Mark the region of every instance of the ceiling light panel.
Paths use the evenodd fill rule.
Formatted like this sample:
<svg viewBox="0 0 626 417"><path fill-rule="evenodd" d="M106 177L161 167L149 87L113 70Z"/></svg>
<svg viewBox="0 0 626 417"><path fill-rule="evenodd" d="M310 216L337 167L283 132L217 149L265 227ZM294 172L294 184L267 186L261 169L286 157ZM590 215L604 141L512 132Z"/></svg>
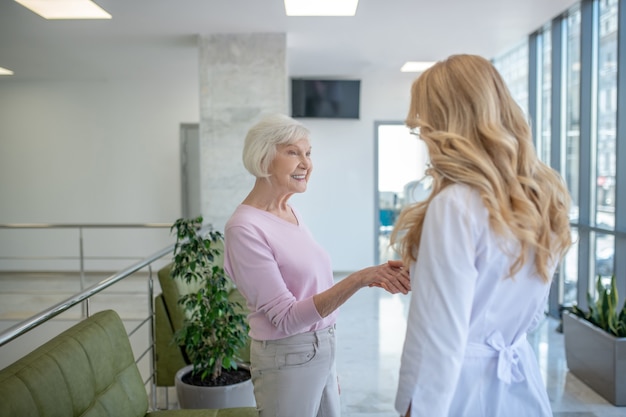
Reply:
<svg viewBox="0 0 626 417"><path fill-rule="evenodd" d="M418 61L407 61L401 68L401 72L422 72L429 68L430 67L436 63L434 62Z"/></svg>
<svg viewBox="0 0 626 417"><path fill-rule="evenodd" d="M14 0L18 3L44 18L52 20L55 19L111 19L111 15L92 1L88 0Z"/></svg>
<svg viewBox="0 0 626 417"><path fill-rule="evenodd" d="M284 0L286 15L289 16L355 16L358 4L358 0Z"/></svg>
<svg viewBox="0 0 626 417"><path fill-rule="evenodd" d="M0 76L5 75L12 75L14 74L13 71L10 70L2 67L0 67Z"/></svg>

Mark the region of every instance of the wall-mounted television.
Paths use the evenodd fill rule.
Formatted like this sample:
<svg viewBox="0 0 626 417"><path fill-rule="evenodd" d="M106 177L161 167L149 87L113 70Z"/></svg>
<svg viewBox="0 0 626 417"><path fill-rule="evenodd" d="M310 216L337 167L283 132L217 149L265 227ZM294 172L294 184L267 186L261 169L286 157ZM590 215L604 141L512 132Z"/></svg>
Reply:
<svg viewBox="0 0 626 417"><path fill-rule="evenodd" d="M359 119L360 97L360 80L314 79L291 78L291 97L292 117L301 118L334 118L355 119Z"/></svg>

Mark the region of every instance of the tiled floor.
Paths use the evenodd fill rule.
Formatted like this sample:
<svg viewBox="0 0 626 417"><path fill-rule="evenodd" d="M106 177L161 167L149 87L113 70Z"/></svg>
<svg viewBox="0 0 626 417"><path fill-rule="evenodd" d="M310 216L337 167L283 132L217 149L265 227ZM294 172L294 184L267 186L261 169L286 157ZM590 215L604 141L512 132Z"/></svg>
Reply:
<svg viewBox="0 0 626 417"><path fill-rule="evenodd" d="M360 291L342 306L338 322L338 341L337 364L342 391L342 417L398 417L393 408L399 361L404 334L408 297L400 295L391 295L381 290L368 288ZM564 355L563 336L556 331L557 321L547 318L537 332L528 337L535 349L553 407L554 415L560 417L626 417L626 407L615 407L591 390L568 372ZM0 274L0 331L31 315L67 298L80 289L77 274ZM115 308L127 322L137 321L147 313L147 291L146 276L140 274L114 286L92 302L91 307L94 311L104 308ZM23 354L25 350L19 347L10 352L8 345L0 348L0 368L15 355ZM74 311L56 320L72 322L78 316L79 311ZM90 285L102 279L107 275L93 274L86 279ZM170 402L175 401L170 393Z"/></svg>
<svg viewBox="0 0 626 417"><path fill-rule="evenodd" d="M342 307L338 324L339 349L338 354L338 365L342 389L342 415L352 417L397 416L393 409L397 379L397 373L406 323L405 319L408 306L408 296L392 295L378 289L363 289ZM553 407L554 415L560 417L609 417L626 416L626 407L614 407L568 372L564 354L563 335L556 331L558 320L546 319L535 334L529 335L529 340L535 349Z"/></svg>

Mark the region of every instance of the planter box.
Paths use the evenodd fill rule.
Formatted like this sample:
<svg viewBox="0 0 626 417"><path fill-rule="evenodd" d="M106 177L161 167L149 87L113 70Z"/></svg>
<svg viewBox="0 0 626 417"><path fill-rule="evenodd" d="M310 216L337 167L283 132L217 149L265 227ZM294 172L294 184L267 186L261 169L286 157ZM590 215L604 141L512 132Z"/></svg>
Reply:
<svg viewBox="0 0 626 417"><path fill-rule="evenodd" d="M563 330L565 341L565 348L567 364L570 372L611 403L617 406L626 406L626 338L617 338L587 321L567 311L563 311Z"/></svg>

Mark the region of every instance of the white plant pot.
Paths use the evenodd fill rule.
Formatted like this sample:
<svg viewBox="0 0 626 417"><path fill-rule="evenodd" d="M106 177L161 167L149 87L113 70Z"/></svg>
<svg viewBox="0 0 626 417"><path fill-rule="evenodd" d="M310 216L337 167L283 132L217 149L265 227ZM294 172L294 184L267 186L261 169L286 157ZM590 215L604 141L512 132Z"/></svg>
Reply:
<svg viewBox="0 0 626 417"><path fill-rule="evenodd" d="M223 386L198 386L188 384L182 381L182 377L191 371L194 366L188 365L177 372L175 376L175 385L179 405L181 409L217 409L243 407L256 407L256 402L254 396L253 387L251 379L231 385Z"/></svg>

